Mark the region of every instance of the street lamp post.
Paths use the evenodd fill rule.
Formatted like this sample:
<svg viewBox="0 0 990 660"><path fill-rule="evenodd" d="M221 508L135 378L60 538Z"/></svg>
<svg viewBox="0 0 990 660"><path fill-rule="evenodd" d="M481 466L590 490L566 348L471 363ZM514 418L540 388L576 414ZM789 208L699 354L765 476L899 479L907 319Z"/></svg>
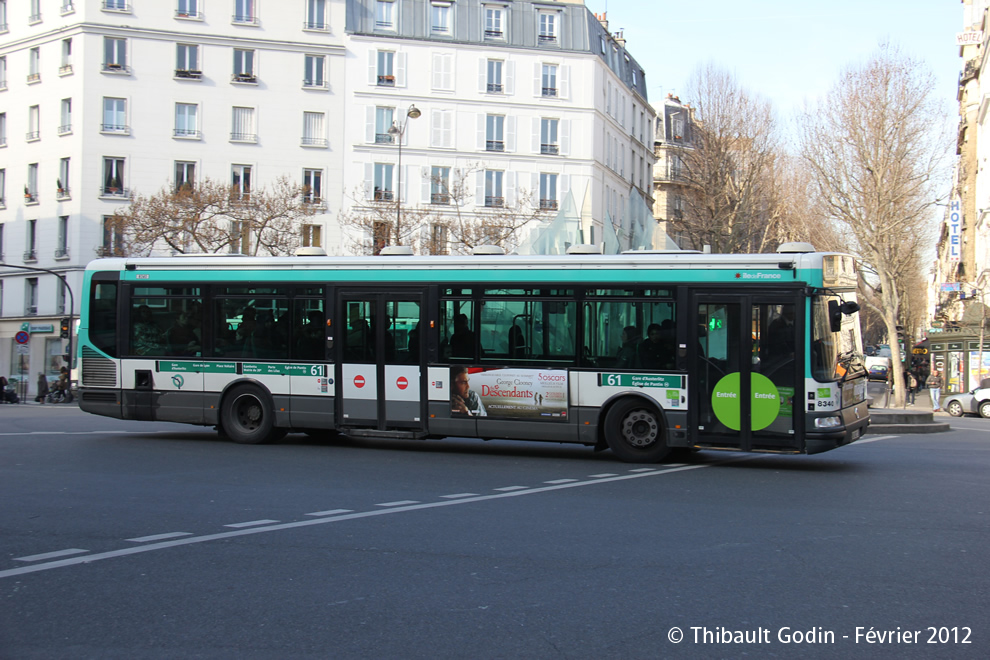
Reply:
<svg viewBox="0 0 990 660"><path fill-rule="evenodd" d="M398 156L396 198L396 218L395 239L397 245L401 239L401 162L402 144L403 138L409 119L415 119L421 116L421 111L411 104L407 110L406 115L406 119L399 125L398 120L394 120L387 132L398 142Z"/></svg>

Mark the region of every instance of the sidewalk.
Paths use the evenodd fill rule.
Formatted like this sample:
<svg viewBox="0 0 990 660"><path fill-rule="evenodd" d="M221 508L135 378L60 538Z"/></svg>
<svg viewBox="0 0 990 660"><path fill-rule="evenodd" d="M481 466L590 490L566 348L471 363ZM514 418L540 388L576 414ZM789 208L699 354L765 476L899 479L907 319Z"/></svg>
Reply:
<svg viewBox="0 0 990 660"><path fill-rule="evenodd" d="M871 408L880 409L905 410L919 412L933 412L933 414L945 414L944 409L934 413L930 394L928 389L921 389L915 393L914 404L908 403L902 408L894 406L895 397L893 393L889 394L889 399L886 394L886 386L883 384L883 391L878 394L874 394L874 396ZM942 395L943 399L945 395L943 391Z"/></svg>

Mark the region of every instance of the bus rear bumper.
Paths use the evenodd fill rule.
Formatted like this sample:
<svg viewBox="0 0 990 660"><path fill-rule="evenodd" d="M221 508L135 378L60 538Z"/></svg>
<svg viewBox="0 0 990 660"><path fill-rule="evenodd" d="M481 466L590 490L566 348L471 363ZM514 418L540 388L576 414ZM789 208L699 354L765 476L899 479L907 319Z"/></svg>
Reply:
<svg viewBox="0 0 990 660"><path fill-rule="evenodd" d="M118 389L94 388L80 387L78 391L78 403L81 410L94 414L123 419L122 404L122 391Z"/></svg>

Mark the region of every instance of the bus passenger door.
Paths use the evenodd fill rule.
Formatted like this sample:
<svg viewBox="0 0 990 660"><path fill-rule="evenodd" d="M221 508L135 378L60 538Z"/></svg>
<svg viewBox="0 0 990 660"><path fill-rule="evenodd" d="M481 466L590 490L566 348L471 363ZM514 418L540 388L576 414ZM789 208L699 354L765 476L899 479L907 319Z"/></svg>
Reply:
<svg viewBox="0 0 990 660"><path fill-rule="evenodd" d="M695 294L693 302L698 338L696 346L688 346L690 390L689 420L692 430L693 444L750 451L793 452L801 448L798 426L801 422L802 402L796 399L796 392L803 392L801 373L804 358L803 343L803 316L797 313L803 299L798 295L717 295Z"/></svg>
<svg viewBox="0 0 990 660"><path fill-rule="evenodd" d="M421 364L424 358L423 343L424 336L420 331L423 302L421 293L348 292L340 292L337 318L346 323L346 329L339 329L336 342L338 419L342 426L353 429L418 431L425 429L425 403L423 393Z"/></svg>

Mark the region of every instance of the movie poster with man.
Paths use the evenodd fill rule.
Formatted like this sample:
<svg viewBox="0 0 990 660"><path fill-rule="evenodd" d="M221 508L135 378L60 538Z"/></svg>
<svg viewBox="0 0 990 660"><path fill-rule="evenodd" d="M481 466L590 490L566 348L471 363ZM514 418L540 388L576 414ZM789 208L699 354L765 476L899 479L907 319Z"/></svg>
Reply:
<svg viewBox="0 0 990 660"><path fill-rule="evenodd" d="M568 399L568 375L566 370L492 369L459 366L450 368L451 415L513 419L563 421L567 419Z"/></svg>

